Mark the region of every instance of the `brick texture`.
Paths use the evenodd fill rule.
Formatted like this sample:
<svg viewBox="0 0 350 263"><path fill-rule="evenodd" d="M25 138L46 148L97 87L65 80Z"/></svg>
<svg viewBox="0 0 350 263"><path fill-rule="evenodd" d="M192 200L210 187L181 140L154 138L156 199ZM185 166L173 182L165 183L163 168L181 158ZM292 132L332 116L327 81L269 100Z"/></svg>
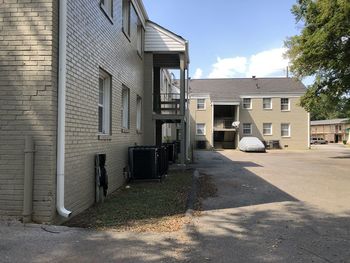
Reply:
<svg viewBox="0 0 350 263"><path fill-rule="evenodd" d="M95 153L107 153L107 169L109 176L109 193L124 184L123 168L127 166L127 147L143 143L143 134L136 131L136 96L143 98L143 58L137 54L136 17L131 18L131 37L126 37L122 30L122 0L115 0L112 21L104 13L98 0L68 1L67 30L67 79L65 181L65 206L75 215L92 205L95 200L95 180L94 159ZM57 92L58 14L58 0L32 0L20 1L0 0L0 159L0 215L20 216L22 212L23 200L24 148L24 137L28 134L33 135L35 140L34 205L33 220L40 222L50 222L59 220L55 209L56 169ZM112 75L111 134L107 139L100 140L98 136L98 81L100 68ZM122 131L121 109L123 84L130 89L130 128L127 133Z"/></svg>
<svg viewBox="0 0 350 263"><path fill-rule="evenodd" d="M93 1L78 0L68 1L67 78L66 135L66 164L65 181L66 187L65 198L66 208L71 210L75 215L93 204L95 200L95 180L94 159L95 153L107 153L107 170L109 177L109 192L115 190L124 183L123 168L127 166L127 148L135 144L142 144L143 136L136 131L136 103L137 95L143 98L143 59L137 54L137 37L135 19L131 19L131 31L130 38L126 37L122 30L122 0L115 0L112 21L105 15L97 0ZM98 81L100 68L112 75L112 89L111 136L106 140L98 140ZM122 100L122 84L130 88L130 130L126 133L122 132L121 108Z"/></svg>
<svg viewBox="0 0 350 263"><path fill-rule="evenodd" d="M0 0L0 215L13 216L18 216L22 215L23 199L24 149L24 135L33 135L35 142L35 165L33 205L34 212L32 217L36 221L48 221L53 217L54 211L55 190L54 180L55 176L56 136L56 126L57 60L57 3L52 0L28 0L24 1L10 0Z"/></svg>

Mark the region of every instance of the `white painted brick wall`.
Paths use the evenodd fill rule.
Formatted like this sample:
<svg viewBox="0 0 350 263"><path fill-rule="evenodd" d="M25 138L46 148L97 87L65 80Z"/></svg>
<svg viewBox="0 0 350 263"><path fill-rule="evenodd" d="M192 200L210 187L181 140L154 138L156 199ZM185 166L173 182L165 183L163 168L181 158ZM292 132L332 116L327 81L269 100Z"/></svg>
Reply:
<svg viewBox="0 0 350 263"><path fill-rule="evenodd" d="M103 152L107 154L107 168L110 186L108 191L112 191L124 184L123 169L127 164L127 148L135 144L142 144L144 135L136 133L136 102L137 94L143 98L143 61L136 52L136 35L131 35L130 42L122 31L122 0L114 0L114 16L112 24L100 9L98 0L68 1L67 85L66 128L66 178L65 205L75 215L94 203L94 154ZM36 144L34 198L34 220L42 222L56 220L55 204L56 174L57 82L58 11L57 0L0 0L0 118L0 215L21 216L23 200L23 189L24 135L33 134ZM98 140L97 132L98 122L97 108L98 96L98 79L100 67L112 75L112 134L109 140ZM130 131L126 133L121 132L121 93L123 84L130 88Z"/></svg>
<svg viewBox="0 0 350 263"><path fill-rule="evenodd" d="M143 135L136 132L136 101L137 95L143 97L143 61L137 53L136 46L136 34L131 35L130 42L122 31L122 0L114 0L113 23L107 18L101 9L97 0L91 1L78 0L76 1L68 1L68 34L67 95L66 130L66 191L65 196L67 208L73 211L73 215L82 211L94 203L95 197L95 182L94 157L96 153L107 153L107 169L109 177L109 192L114 190L124 184L123 169L127 164L127 148L136 144L141 144L143 140ZM112 77L112 134L110 140L98 140L98 87L99 67L108 72ZM130 130L127 134L122 132L121 119L122 87L124 83L130 90Z"/></svg>

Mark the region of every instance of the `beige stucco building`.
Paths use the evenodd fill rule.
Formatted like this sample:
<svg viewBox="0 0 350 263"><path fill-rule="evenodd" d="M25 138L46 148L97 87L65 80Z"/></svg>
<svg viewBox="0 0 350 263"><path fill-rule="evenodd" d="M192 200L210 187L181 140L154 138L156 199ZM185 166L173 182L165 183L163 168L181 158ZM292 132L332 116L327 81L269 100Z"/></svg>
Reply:
<svg viewBox="0 0 350 263"><path fill-rule="evenodd" d="M346 118L342 118L344 119L335 119L323 120L311 121L311 137L314 138L321 138L331 143L342 143L343 141L347 141L347 143L350 143L350 139L349 135L350 129L350 120Z"/></svg>
<svg viewBox="0 0 350 263"><path fill-rule="evenodd" d="M2 28L0 32L0 51L1 55L0 70L0 216L22 217L24 202L31 205L33 211L26 215L38 222L61 221L65 218L79 213L95 203L95 154L105 153L107 157L106 165L109 178L109 193L123 185L128 172L127 147L144 144L153 145L162 143L162 124L173 122L181 133L181 163L186 162L186 115L185 100L187 85L186 79L189 60L187 41L150 20L141 0L73 0L45 0L39 1L29 0L25 1L1 1L0 19ZM33 194L32 201L24 198L28 190L25 186L25 154L32 153L31 149L25 149L25 137L34 139ZM175 69L179 71L180 80L176 98L171 97L165 86L165 69ZM164 109L163 105L175 105L176 110Z"/></svg>
<svg viewBox="0 0 350 263"><path fill-rule="evenodd" d="M235 79L213 79L191 80L189 85L190 89L190 105L191 141L194 148L236 148L241 137L248 136L252 136L257 137L271 147L276 147L284 149L307 149L309 146L309 115L304 109L299 106L299 99L305 92L305 87L300 81L290 78L239 78Z"/></svg>

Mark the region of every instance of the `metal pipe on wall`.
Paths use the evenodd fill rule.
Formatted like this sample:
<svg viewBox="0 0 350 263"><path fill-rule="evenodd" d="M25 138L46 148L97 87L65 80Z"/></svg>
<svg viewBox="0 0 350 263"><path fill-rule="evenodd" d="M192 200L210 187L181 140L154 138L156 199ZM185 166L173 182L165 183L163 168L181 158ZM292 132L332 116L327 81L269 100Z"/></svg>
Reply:
<svg viewBox="0 0 350 263"><path fill-rule="evenodd" d="M23 209L23 223L28 223L32 221L32 213L33 191L33 187L34 165L34 142L32 137L31 136L27 136L25 137L24 162L24 186Z"/></svg>

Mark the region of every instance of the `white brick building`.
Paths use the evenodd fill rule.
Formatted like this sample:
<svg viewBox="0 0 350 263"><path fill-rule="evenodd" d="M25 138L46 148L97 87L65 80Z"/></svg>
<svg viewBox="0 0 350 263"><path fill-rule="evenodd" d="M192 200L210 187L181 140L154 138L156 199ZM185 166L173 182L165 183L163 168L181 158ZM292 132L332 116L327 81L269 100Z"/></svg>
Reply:
<svg viewBox="0 0 350 263"><path fill-rule="evenodd" d="M96 153L106 153L109 178L109 188L111 192L124 184L127 167L127 148L136 144L155 144L161 142L161 128L163 123L178 123L184 135L186 123L185 96L187 67L189 62L187 41L149 20L141 0L79 0L73 1L43 0L29 1L1 1L0 14L0 106L0 215L21 217L23 208L24 176L24 138L28 135L32 136L35 144L33 194L33 220L39 222L62 221L56 210L57 192L57 172L64 178L63 197L63 207L75 215L92 205L95 201L95 181L94 158ZM164 68L180 69L181 85L178 101L179 111L175 114L165 114L158 110L154 101L162 101L160 91L162 90L159 72ZM183 154L181 160L185 161L186 136L182 136L182 150ZM57 158L63 150L64 158L60 162ZM64 138L64 144L60 143L60 139ZM63 169L58 167L63 163ZM60 93L64 88L65 94Z"/></svg>

